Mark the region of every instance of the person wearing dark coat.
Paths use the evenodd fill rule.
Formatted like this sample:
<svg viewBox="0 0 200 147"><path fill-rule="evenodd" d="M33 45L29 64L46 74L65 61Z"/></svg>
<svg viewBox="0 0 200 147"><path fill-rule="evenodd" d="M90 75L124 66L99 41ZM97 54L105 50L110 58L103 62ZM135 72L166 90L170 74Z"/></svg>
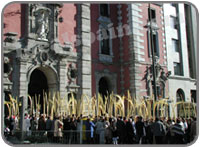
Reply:
<svg viewBox="0 0 200 147"><path fill-rule="evenodd" d="M87 144L90 144L90 120L89 117L85 123L86 129L86 138Z"/></svg>
<svg viewBox="0 0 200 147"><path fill-rule="evenodd" d="M12 115L10 118L10 128L9 128L12 136L14 134L12 133L14 128L14 122L15 124L14 119Z"/></svg>
<svg viewBox="0 0 200 147"><path fill-rule="evenodd" d="M126 144L132 144L133 143L133 139L134 135L132 123L132 119L129 119L126 123L126 130L127 134L126 137Z"/></svg>
<svg viewBox="0 0 200 147"><path fill-rule="evenodd" d="M126 129L125 128L125 124L123 120L122 121L122 117L118 117L117 124L116 123L117 129L117 130L119 138L119 144L123 144L125 139Z"/></svg>
<svg viewBox="0 0 200 147"><path fill-rule="evenodd" d="M118 135L117 128L116 123L117 125L117 119L115 118L113 118L111 123L112 137L113 144L118 144Z"/></svg>
<svg viewBox="0 0 200 147"><path fill-rule="evenodd" d="M144 122L142 121L142 117L140 116L138 116L137 119L135 126L136 130L136 142L139 143L140 143L142 138L145 134L144 133L145 127L144 126Z"/></svg>
<svg viewBox="0 0 200 147"><path fill-rule="evenodd" d="M52 127L53 120L49 117L51 116L49 116L46 122L46 126L47 136L49 140L52 138L51 125Z"/></svg>
<svg viewBox="0 0 200 147"><path fill-rule="evenodd" d="M70 117L69 116L67 117L63 120L64 126L63 125L64 136L67 144L68 142L69 144L70 134L70 128L71 130L70 123Z"/></svg>
<svg viewBox="0 0 200 147"><path fill-rule="evenodd" d="M36 118L37 119L36 117L32 117L31 122L31 127L32 135L35 136L36 134L37 124L38 126L37 122Z"/></svg>
<svg viewBox="0 0 200 147"><path fill-rule="evenodd" d="M40 135L43 136L45 132L46 128L45 116L44 115L40 117L38 123L38 130Z"/></svg>
<svg viewBox="0 0 200 147"><path fill-rule="evenodd" d="M163 136L165 136L166 132L166 128L165 128L163 123L157 118L156 118L154 123L152 127L153 130L152 130L155 137L156 143L157 144L163 144Z"/></svg>
<svg viewBox="0 0 200 147"><path fill-rule="evenodd" d="M71 143L75 143L77 139L76 132L77 128L76 130L77 125L76 121L74 117L72 117L70 121L71 135L71 140L70 138L71 142Z"/></svg>
<svg viewBox="0 0 200 147"><path fill-rule="evenodd" d="M172 137L173 138L171 143L174 144L183 144L184 142L184 131L182 130L182 126L180 124L180 120L181 119L177 118L176 123L173 125L172 126L170 129Z"/></svg>

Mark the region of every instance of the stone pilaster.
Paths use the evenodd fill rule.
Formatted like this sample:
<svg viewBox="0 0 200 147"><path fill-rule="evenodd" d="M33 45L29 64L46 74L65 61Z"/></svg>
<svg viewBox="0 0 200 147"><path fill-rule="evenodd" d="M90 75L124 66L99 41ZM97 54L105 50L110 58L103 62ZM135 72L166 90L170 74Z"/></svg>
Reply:
<svg viewBox="0 0 200 147"><path fill-rule="evenodd" d="M124 89L125 91L124 86L124 71L123 66L124 68L123 63L123 55L124 57L123 50L123 44L122 37L124 36L119 35L119 40L120 44L119 48L120 56L120 80L121 94L123 94L125 92ZM118 22L118 27L121 28L122 28L122 11L121 9L122 5L120 4L117 5L118 11L118 18L117 16Z"/></svg>
<svg viewBox="0 0 200 147"><path fill-rule="evenodd" d="M66 76L67 75L66 72L66 62L60 61L58 68L59 66L59 87L60 97L63 98L66 96L67 91L65 90L67 90L66 87L67 83L66 85L67 81Z"/></svg>
<svg viewBox="0 0 200 147"><path fill-rule="evenodd" d="M84 4L78 4L77 6L78 12L77 16L78 20L77 19L78 25L78 36L79 36L78 40L80 43L81 44L77 47L78 51L78 84L80 87L78 95L81 96L82 94L86 94L87 96L91 97L91 82L92 84L91 77L91 29L90 22L91 24L90 13L90 4L86 3L82 3Z"/></svg>
<svg viewBox="0 0 200 147"><path fill-rule="evenodd" d="M19 76L18 81L19 79L18 84L19 84L18 87L18 91L19 101L20 99L22 106L21 104L20 110L21 108L21 112L20 117L21 117L20 124L21 126L20 127L21 131L26 131L25 123L24 118L25 113L27 113L28 102L27 93L28 93L27 88L28 90L27 85L28 85L27 82L27 75L26 77L27 72L26 68L27 64L27 61L23 59L19 59L18 61L19 67ZM23 139L24 132L22 132L22 137Z"/></svg>
<svg viewBox="0 0 200 147"><path fill-rule="evenodd" d="M143 11L142 10L138 4L134 3L135 4L128 4L128 9L127 7L128 15L127 13L128 18L128 22L131 32L129 36L129 42L130 60L129 58L130 66L129 68L130 72L130 90L133 96L138 96L140 92L141 81L142 77L140 75L141 71L140 70L141 65L140 63L145 61L144 54L144 46L140 43L144 42L144 40L140 38L145 35L142 33L143 27L143 23L140 19L142 18L142 15L139 13Z"/></svg>

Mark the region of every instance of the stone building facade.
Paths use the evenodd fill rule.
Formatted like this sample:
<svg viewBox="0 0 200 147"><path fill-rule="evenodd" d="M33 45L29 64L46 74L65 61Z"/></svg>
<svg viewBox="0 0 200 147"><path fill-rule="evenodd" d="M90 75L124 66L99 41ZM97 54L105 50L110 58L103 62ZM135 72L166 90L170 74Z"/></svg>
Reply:
<svg viewBox="0 0 200 147"><path fill-rule="evenodd" d="M174 103L181 101L190 102L197 102L196 96L197 74L197 40L197 36L196 31L197 33L196 20L197 18L195 8L191 5L186 4L182 3L177 4L163 4L164 11L165 25L166 34L165 32L166 40L167 56L167 60L168 70L171 71L171 75L169 78L169 86L170 96ZM177 109L177 115L179 115ZM172 11L167 11L170 9Z"/></svg>
<svg viewBox="0 0 200 147"><path fill-rule="evenodd" d="M132 96L138 98L150 97L153 93L152 56L151 44L150 37L154 46L156 79L156 86L158 99L168 97L168 78L170 74L168 66L167 54L164 17L163 5L157 4L140 3L124 4L98 4L84 3L80 4L64 3L60 4L54 3L30 3L26 4L16 3L11 3L4 8L3 15L3 40L4 63L4 88L5 98L9 92L15 97L24 97L23 107L23 111L26 111L28 103L26 98L28 94L33 96L36 94L42 94L43 91L58 91L63 98L70 92L75 93L77 100L83 93L90 97L100 93L104 95L112 92L123 95L129 90ZM149 26L150 24L150 17L155 28L151 37Z"/></svg>

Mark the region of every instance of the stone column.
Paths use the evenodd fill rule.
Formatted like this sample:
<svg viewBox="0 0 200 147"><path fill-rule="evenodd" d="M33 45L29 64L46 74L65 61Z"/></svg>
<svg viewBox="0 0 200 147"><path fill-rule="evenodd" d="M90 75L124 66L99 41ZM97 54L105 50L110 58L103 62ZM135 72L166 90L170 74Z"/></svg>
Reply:
<svg viewBox="0 0 200 147"><path fill-rule="evenodd" d="M78 84L80 87L78 94L78 98L80 98L82 94L86 94L89 97L91 97L91 91L92 91L91 87L92 83L91 78L91 37L90 16L90 4L84 3L82 4L78 4L77 6L78 12L77 16L78 20L78 33L80 45L77 47L78 51Z"/></svg>
<svg viewBox="0 0 200 147"><path fill-rule="evenodd" d="M59 85L60 97L63 98L65 97L67 92L66 91L66 81L67 83L66 74L66 62L64 61L60 61L59 66Z"/></svg>
<svg viewBox="0 0 200 147"><path fill-rule="evenodd" d="M23 130L21 138L23 139L25 134L26 129L25 126L26 128L24 117L25 113L27 113L27 107L28 103L27 98L28 94L28 90L27 75L26 77L27 72L26 65L27 65L27 61L24 59L20 59L18 60L19 62L19 75L18 80L19 80L18 84L19 82L18 88L19 86L19 93L18 97L19 97L22 104L21 106L20 123L20 128L22 132Z"/></svg>

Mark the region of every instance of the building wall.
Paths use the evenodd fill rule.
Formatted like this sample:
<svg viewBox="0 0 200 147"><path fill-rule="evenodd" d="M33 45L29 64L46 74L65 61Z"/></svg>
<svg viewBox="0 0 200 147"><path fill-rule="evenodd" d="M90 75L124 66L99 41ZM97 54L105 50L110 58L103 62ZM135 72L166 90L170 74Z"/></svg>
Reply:
<svg viewBox="0 0 200 147"><path fill-rule="evenodd" d="M136 96L141 97L145 95L147 95L146 80L145 76L146 66L150 67L152 63L152 59L149 55L149 51L147 31L148 13L148 7L149 7L148 3L144 3L140 4L138 3L135 3L128 5L128 22L131 27L132 35L129 36L129 45L127 55L128 53L130 57L129 59L130 67L129 71L130 75L130 89L133 89L131 93L135 93ZM158 34L159 44L159 50L160 56L158 62L162 67L164 69L165 73L167 73L166 60L166 53L165 42L164 29L163 10L162 6L154 4L151 4L151 8L155 10L156 14L156 23L159 29L157 30ZM168 87L167 84L166 82L166 87ZM166 89L166 93L167 95L167 91Z"/></svg>
<svg viewBox="0 0 200 147"><path fill-rule="evenodd" d="M108 78L108 82L112 83L112 81L114 85L112 86L110 90L118 93L120 91L119 82L120 84L120 79L119 60L119 42L118 38L113 38L112 40L111 47L113 55L112 62L110 63L108 63L100 61L100 47L99 40L97 40L99 28L99 24L98 20L100 16L99 4L92 4L91 7L91 31L95 36L93 41L91 45L92 57L92 95L94 95L98 93L98 83L100 79L100 78L104 76ZM110 4L109 7L110 16L108 17L110 18L113 30L113 33L116 33L117 19L117 5L114 4ZM113 81L114 80L108 76L110 75L111 77L113 73L115 76L115 80ZM103 75L99 74L103 72L105 71L106 74L101 74Z"/></svg>
<svg viewBox="0 0 200 147"><path fill-rule="evenodd" d="M21 27L23 22L21 20L21 4L19 3L12 3L5 6L5 8L3 10L3 34L7 33L8 32L14 32L18 34L17 36L18 40L21 36L22 34L22 29L25 29ZM5 37L4 38L5 40Z"/></svg>
<svg viewBox="0 0 200 147"><path fill-rule="evenodd" d="M66 3L68 4L63 4L62 10L60 14L59 13L59 18L63 17L63 22L60 22L58 25L58 37L61 44L64 44L64 42L71 42L72 44L73 49L75 50L76 49L75 42L76 44L77 24L76 16L77 14L77 8L75 4L71 3Z"/></svg>
<svg viewBox="0 0 200 147"><path fill-rule="evenodd" d="M186 29L185 11L183 2L179 4L177 4L177 8L169 4L165 4L163 5L164 9L165 29L166 42L167 54L167 62L168 70L172 72L172 74L169 79L169 93L170 97L173 101L175 104L177 101L176 95L178 89L182 89L184 93L185 97L185 101L190 102L191 102L191 90L195 90L196 88L195 79L190 78L189 69L189 65L188 56L189 58L187 42L187 37L189 37L189 34L187 34ZM182 63L183 75L175 75L174 70L173 62L174 63L175 62ZM172 38L177 39L180 41L180 52L174 52L172 48ZM178 30L172 28L170 24L170 16L174 16L178 18L177 21L178 26L180 31L176 31ZM191 48L192 51L195 48Z"/></svg>
<svg viewBox="0 0 200 147"><path fill-rule="evenodd" d="M112 39L112 46L113 57L111 63L105 63L101 62L99 53L100 47L98 39L97 41L99 27L99 23L98 19L100 15L99 4L83 5L68 3L63 5L62 10L58 17L59 18L63 17L63 22L58 22L58 39L61 46L68 42L72 44L72 52L77 52L80 61L77 65L78 71L81 78L77 79L77 83L82 86L81 88L87 87L86 92L92 95L98 92L98 80L103 76L107 76L111 83L113 83L110 90L123 95L127 90L131 91L133 95L141 97L147 94L145 75L146 67L152 65L152 60L148 54L148 44L147 29L146 27L148 19L148 3L118 4L110 4L110 18L113 30L116 37ZM167 59L166 54L175 60L178 58L176 54L174 54L169 51L167 53L166 49L170 50L170 47L165 45L165 40L169 42L169 35L165 38L165 34L169 29L167 25L164 28L164 19L163 6L152 4L150 6L156 10L156 21L159 28L158 32L160 53L159 63L167 74L168 70L173 71L171 62ZM24 30L22 30L25 21L21 12L23 8L22 5L14 3L7 6L4 11L4 21L5 25L4 32L17 32L19 38ZM125 34L119 38L117 27L120 25L126 25L130 27L130 34ZM186 77L188 77L187 65L187 61L183 61L185 65L184 70ZM81 35L82 46L76 46L77 41ZM176 15L175 10L171 8L170 15ZM171 35L176 37L177 33L173 30L171 30ZM182 39L185 40L185 33L181 31ZM183 57L187 57L187 53L183 52ZM182 23L181 28L186 27ZM182 46L186 46L183 40ZM168 83L166 83L166 90L168 87ZM16 25L9 25L15 22ZM169 66L167 71L167 62ZM169 93L167 89L165 94ZM167 11L165 15L169 15ZM165 21L165 25L169 22ZM89 87L87 83L91 83ZM83 71L85 75L83 76Z"/></svg>

